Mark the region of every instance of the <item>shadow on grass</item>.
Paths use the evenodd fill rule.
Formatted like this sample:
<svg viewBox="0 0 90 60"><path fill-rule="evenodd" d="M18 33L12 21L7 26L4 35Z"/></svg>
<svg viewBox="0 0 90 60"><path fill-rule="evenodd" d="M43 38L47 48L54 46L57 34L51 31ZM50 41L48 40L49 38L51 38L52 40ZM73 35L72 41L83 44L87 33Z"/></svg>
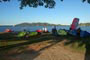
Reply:
<svg viewBox="0 0 90 60"><path fill-rule="evenodd" d="M63 45L68 45L72 44L72 45L76 43L79 45L76 47L83 49L80 47L84 46L85 50L85 59L83 60L90 60L90 36L88 37L81 38L79 37L73 37L69 38L71 37L67 38L68 41L64 43L66 44Z"/></svg>
<svg viewBox="0 0 90 60"><path fill-rule="evenodd" d="M14 40L27 40L27 42L24 42L25 43L13 44L14 45L2 46L2 47L0 47L0 51L3 51L3 50L8 50L8 49L16 48L16 47L23 47L24 45L29 45L34 43L43 42L43 41L47 41L47 40L53 40L48 43L52 43L51 44L40 49L39 51L36 51L32 49L31 50L29 50L29 52L27 50L25 50L23 52L20 53L28 52L29 53L30 52L30 54L34 54L30 52L31 51L35 52L35 55L32 55L33 56L31 59L32 60L35 59L35 57L37 57L38 55L40 55L40 51L45 50L46 48L48 48L62 41L65 39L68 41L64 42L64 45L70 45L71 44L73 46L73 44L78 43L78 47L81 47L81 46L85 45L86 52L85 52L85 59L84 60L90 60L90 37L87 37L87 38L74 37L74 36L58 36L58 37L53 36L51 34L41 35L40 36L31 37L26 39L26 38L16 38L16 37L14 37L14 35L13 36L10 34L10 35L6 34L5 35L0 35L0 38L2 38L2 39L0 39L0 40L8 40L8 41L12 41L14 39ZM24 48L22 49L22 48L20 48L20 50L23 50ZM27 57L27 54L25 58L29 58ZM7 35L8 37L4 36ZM3 38L3 37L6 37L6 38Z"/></svg>
<svg viewBox="0 0 90 60"><path fill-rule="evenodd" d="M24 56L21 56L20 59L22 60L22 59L31 59L32 60L35 59L38 55L40 55L40 53L42 50L45 50L45 49L50 47L60 42L60 41L62 41L63 39L60 38L58 37L53 36L51 34L47 34L47 35L40 35L40 36L32 37L32 38L24 39L28 41L23 43L13 44L12 45L2 46L0 47L0 51L4 51L4 50L10 50L14 48L15 49L16 47L17 51L22 51L18 53L15 53L13 55L10 56L13 56L13 55L20 55L21 54L21 55L24 54ZM26 50L27 47L24 47L25 45L29 45L34 43L43 42L44 41L52 40L51 42L49 42L51 44L42 48L40 48L39 50L36 50L31 48L29 50ZM2 55L0 57L4 57L1 59L6 58L6 59L3 60L10 60L10 59L14 59L12 57L10 57L6 54L6 56L4 55L3 56ZM10 40L6 38L3 38L3 39L6 39L6 40L11 41L11 39ZM16 60L18 60L17 58ZM10 37L9 37L10 38ZM18 39L17 39L18 40ZM11 53L11 52L10 53ZM25 55L26 54L26 55ZM8 58L8 59L7 59Z"/></svg>
<svg viewBox="0 0 90 60"><path fill-rule="evenodd" d="M50 34L41 35L33 36L35 37L25 38L19 38L15 37L15 35L11 33L4 33L6 34L1 34L0 37L1 38L3 39L0 39L2 41L6 41L6 43L10 41L20 41L24 40L25 41L26 39L26 42L13 44L4 46L0 46L0 51L1 51L13 48L25 45L27 45L40 42L50 40L52 40L51 44L52 42L57 43L63 40L64 39L59 38L58 40L58 37L55 37ZM6 39L6 37L7 37L7 38Z"/></svg>
<svg viewBox="0 0 90 60"><path fill-rule="evenodd" d="M40 55L40 52L35 50L31 48L30 47L27 51L26 47L22 46L24 47L20 47L13 50L15 51L12 51L12 50L6 53L5 51L5 54L0 54L0 60L27 60L25 59L29 60L32 60L36 58L36 57ZM18 55L19 58L17 58Z"/></svg>

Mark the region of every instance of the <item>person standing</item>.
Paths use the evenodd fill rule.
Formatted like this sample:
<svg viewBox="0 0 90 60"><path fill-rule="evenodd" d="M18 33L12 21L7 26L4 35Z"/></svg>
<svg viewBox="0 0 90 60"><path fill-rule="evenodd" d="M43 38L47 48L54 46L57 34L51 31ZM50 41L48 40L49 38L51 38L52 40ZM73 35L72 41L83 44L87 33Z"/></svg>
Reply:
<svg viewBox="0 0 90 60"><path fill-rule="evenodd" d="M48 32L48 30L45 26L43 29L43 32Z"/></svg>

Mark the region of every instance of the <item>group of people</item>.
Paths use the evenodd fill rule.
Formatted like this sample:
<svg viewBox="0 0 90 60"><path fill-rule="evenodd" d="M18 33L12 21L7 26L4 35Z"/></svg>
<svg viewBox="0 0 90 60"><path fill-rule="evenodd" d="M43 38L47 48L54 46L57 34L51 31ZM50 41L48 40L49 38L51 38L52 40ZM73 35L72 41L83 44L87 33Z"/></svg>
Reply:
<svg viewBox="0 0 90 60"><path fill-rule="evenodd" d="M48 33L49 32L47 28L45 27L44 27L41 29L36 30L36 31L39 35L43 33Z"/></svg>
<svg viewBox="0 0 90 60"><path fill-rule="evenodd" d="M61 35L63 32L63 35L67 33L68 34L75 36L81 37L85 37L90 36L90 33L86 31L81 30L81 28L79 26L79 18L74 18L69 30L65 30L64 28L64 30L61 34L61 30L60 33ZM58 33L55 25L52 29L52 34L56 36L58 35Z"/></svg>
<svg viewBox="0 0 90 60"><path fill-rule="evenodd" d="M74 18L69 31L70 34L75 36L84 37L90 36L90 33L86 31L81 30L81 28L79 26L79 18Z"/></svg>
<svg viewBox="0 0 90 60"><path fill-rule="evenodd" d="M44 33L48 33L49 32L47 28L45 27L43 27L41 31L41 29L35 31L39 33L38 34ZM52 29L52 34L54 35L58 35L57 30L55 25Z"/></svg>
<svg viewBox="0 0 90 60"><path fill-rule="evenodd" d="M69 34L76 36L85 37L83 36L88 36L89 35L90 37L90 33L89 33L86 31L82 31L80 27L79 26L79 18L74 18L69 30L68 31ZM46 27L45 25L42 29L39 29L35 31L39 34L46 33L48 33L49 32L47 28ZM56 36L58 35L58 32L55 25L52 29L52 34ZM5 32L12 32L12 30L10 29L6 29ZM24 31L25 32L26 32L25 28Z"/></svg>

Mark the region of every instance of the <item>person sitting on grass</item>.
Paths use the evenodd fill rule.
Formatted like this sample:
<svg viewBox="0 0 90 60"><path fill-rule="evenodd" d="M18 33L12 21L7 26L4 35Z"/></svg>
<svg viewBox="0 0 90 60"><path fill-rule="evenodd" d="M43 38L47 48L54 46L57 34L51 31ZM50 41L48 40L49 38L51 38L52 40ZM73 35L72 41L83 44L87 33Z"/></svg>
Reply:
<svg viewBox="0 0 90 60"><path fill-rule="evenodd" d="M56 36L58 35L57 30L55 25L53 29L52 27L52 34Z"/></svg>

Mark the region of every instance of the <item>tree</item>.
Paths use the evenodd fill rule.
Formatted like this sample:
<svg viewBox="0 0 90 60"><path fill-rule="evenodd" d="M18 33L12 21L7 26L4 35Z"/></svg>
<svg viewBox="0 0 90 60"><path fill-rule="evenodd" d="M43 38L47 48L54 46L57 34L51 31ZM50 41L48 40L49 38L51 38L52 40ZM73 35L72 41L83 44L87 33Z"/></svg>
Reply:
<svg viewBox="0 0 90 60"><path fill-rule="evenodd" d="M55 4L56 4L55 0L17 0L20 1L20 5L21 3L20 8L20 9L24 9L22 8L27 6L31 7L34 7L35 8L39 6L44 6L46 8L54 8ZM0 2L6 2L11 0L0 0ZM90 5L90 0L82 0L82 2L83 2L87 1ZM62 1L64 0L59 0Z"/></svg>

